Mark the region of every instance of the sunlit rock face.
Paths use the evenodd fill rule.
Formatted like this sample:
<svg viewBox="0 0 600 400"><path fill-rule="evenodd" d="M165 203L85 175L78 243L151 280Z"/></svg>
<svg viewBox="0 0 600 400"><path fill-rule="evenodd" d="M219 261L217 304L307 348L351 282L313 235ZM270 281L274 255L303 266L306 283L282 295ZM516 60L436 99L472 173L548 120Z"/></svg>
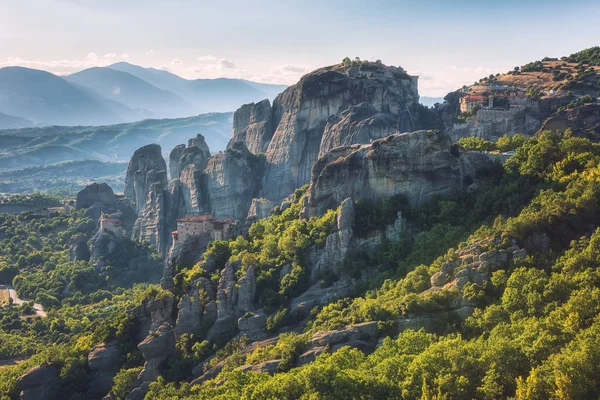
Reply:
<svg viewBox="0 0 600 400"><path fill-rule="evenodd" d="M268 114L265 102L247 105L239 109L235 116L232 142L243 141L251 152L265 152L267 162L261 196L278 203L297 188L309 182L312 167L321 155L335 147L357 143L365 144L394 133L412 131L418 128L417 106L418 102L417 78L408 76L401 68L385 66L379 63L367 63L362 67L341 64L320 69L306 75L295 85L288 88L276 98Z"/></svg>
<svg viewBox="0 0 600 400"><path fill-rule="evenodd" d="M346 198L351 197L355 200L365 199L378 200L400 194L406 197L411 204L417 205L435 194L444 194L455 188L473 182L475 170L490 162L487 156L477 153L470 154L453 145L449 137L436 131L422 131L401 134L395 134L366 145L354 145L337 148L325 154L314 166L305 205L305 216L321 215L328 209L336 207Z"/></svg>

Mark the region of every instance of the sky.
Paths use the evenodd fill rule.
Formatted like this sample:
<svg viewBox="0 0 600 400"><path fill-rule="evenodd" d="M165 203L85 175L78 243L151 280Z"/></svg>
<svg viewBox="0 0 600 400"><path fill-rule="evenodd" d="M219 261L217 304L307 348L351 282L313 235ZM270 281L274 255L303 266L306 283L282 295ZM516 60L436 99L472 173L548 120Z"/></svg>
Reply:
<svg viewBox="0 0 600 400"><path fill-rule="evenodd" d="M389 65L400 65L410 73L419 75L419 95L438 97L490 74L510 70L515 66L546 57L558 57L600 44L600 0L343 0L244 0L0 0L0 66L17 65L44 70L63 75L94 66L103 66L122 61L149 67L166 69L186 78L236 77L267 83L293 84L304 74L319 67L338 63L345 57L380 60Z"/></svg>

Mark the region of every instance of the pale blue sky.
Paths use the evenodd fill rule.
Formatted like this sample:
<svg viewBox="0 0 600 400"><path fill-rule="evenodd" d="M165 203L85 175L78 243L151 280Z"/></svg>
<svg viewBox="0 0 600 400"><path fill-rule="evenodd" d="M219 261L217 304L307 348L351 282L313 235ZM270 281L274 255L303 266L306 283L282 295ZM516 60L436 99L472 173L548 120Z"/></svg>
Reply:
<svg viewBox="0 0 600 400"><path fill-rule="evenodd" d="M22 65L64 74L96 65L104 65L123 60L140 65L168 69L187 78L214 77L240 77L264 82L292 84L303 74L317 67L338 62L346 56L382 60L385 64L401 65L411 73L420 74L420 95L439 96L493 72L502 72L521 64L548 56L560 56L600 44L600 0L426 0L366 1L344 0L267 1L117 0L0 0L0 65Z"/></svg>

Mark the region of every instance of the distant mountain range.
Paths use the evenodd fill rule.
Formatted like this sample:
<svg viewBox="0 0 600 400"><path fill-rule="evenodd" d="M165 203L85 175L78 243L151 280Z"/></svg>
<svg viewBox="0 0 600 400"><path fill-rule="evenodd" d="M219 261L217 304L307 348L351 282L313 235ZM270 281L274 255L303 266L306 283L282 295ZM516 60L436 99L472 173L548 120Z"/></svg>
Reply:
<svg viewBox="0 0 600 400"><path fill-rule="evenodd" d="M272 99L286 87L282 85L263 84L239 79L206 79L188 80L166 71L121 62L105 67L93 67L71 75L62 77L43 71L19 67L0 68L0 129L39 125L104 125L137 121L149 118L177 118L211 112L226 112L233 111L243 104L258 101L267 98Z"/></svg>
<svg viewBox="0 0 600 400"><path fill-rule="evenodd" d="M192 117L173 119L149 120L114 125L90 127L55 126L0 130L0 170L25 168L35 166L42 166L66 161L81 160L97 160L105 162L126 162L137 148L152 143L159 143L166 155L175 145L187 143L188 139L198 134L204 135L212 153L224 150L231 135L232 113L210 113Z"/></svg>

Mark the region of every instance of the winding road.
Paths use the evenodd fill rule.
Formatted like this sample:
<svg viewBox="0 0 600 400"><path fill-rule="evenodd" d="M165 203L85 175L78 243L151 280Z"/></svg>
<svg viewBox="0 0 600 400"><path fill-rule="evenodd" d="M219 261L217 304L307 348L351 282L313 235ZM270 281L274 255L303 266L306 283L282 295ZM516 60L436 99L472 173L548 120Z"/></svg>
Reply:
<svg viewBox="0 0 600 400"><path fill-rule="evenodd" d="M13 300L13 304L17 305L21 305L30 301L31 300L23 299L19 298L16 291L12 285L0 285L0 290L8 290L9 294L9 297ZM35 310L37 315L44 318L47 317L47 313L44 310L42 304L34 303L33 307Z"/></svg>

